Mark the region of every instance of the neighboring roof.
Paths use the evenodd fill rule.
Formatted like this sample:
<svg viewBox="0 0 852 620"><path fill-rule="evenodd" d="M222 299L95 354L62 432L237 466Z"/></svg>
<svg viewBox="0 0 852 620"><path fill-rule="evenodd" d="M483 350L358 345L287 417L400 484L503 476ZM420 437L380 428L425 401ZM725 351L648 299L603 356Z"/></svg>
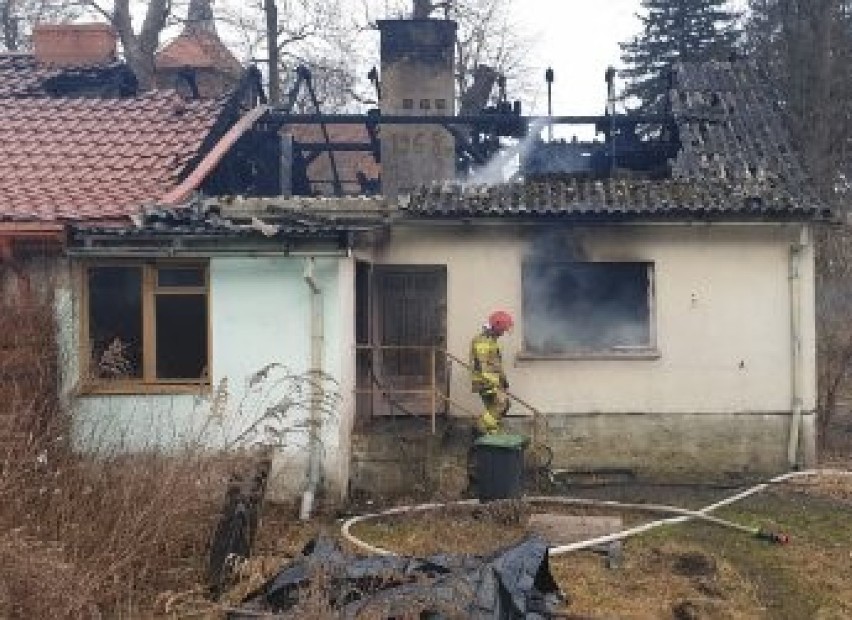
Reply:
<svg viewBox="0 0 852 620"><path fill-rule="evenodd" d="M342 184L346 193L361 193L356 176L358 172L364 173L368 179L377 179L381 172L381 166L370 152L339 151L334 153L334 157ZM334 193L331 159L328 153L323 153L308 165L308 174L313 192L324 195L330 195ZM332 142L344 142L369 144L370 140L365 124L334 124L326 126ZM292 125L284 128L283 131L290 134L295 141L305 143L321 143L325 141L320 125Z"/></svg>
<svg viewBox="0 0 852 620"><path fill-rule="evenodd" d="M236 75L242 73L242 66L229 49L224 45L215 32L211 32L200 30L190 30L183 33L163 47L157 54L155 63L158 70L167 69L180 69L186 67L190 67L198 69L212 69Z"/></svg>
<svg viewBox="0 0 852 620"><path fill-rule="evenodd" d="M137 97L116 99L54 98L0 98L0 220L25 221L66 221L122 219L137 212L142 205L154 203L176 186L189 162L196 158L224 108L224 101L185 101L172 91L154 91Z"/></svg>
<svg viewBox="0 0 852 620"><path fill-rule="evenodd" d="M672 118L680 143L678 154L671 162L671 178L665 180L562 178L487 187L438 184L415 191L403 207L410 215L434 217L476 216L495 217L553 216L582 219L806 219L831 217L831 210L818 199L797 156L778 101L748 61L681 64L675 67L670 95Z"/></svg>
<svg viewBox="0 0 852 620"><path fill-rule="evenodd" d="M132 73L124 63L117 61L109 64L74 67L59 67L46 65L38 62L33 54L21 53L0 53L0 97L24 97L53 96L63 93L70 84L76 89L90 91L85 94L95 94L99 91L129 87L128 81L134 81Z"/></svg>

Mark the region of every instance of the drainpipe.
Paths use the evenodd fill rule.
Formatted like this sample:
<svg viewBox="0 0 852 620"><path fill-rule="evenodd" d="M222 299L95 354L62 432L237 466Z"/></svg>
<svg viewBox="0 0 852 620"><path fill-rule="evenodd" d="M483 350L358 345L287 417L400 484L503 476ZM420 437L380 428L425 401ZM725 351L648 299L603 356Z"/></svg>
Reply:
<svg viewBox="0 0 852 620"><path fill-rule="evenodd" d="M801 334L802 330L802 284L801 280L802 260L803 255L810 242L808 227L802 226L798 240L791 245L789 263L790 296L791 336L791 412L788 448L788 463L791 468L797 468L800 464L800 456L799 445L801 429L803 408L802 400L804 369Z"/></svg>
<svg viewBox="0 0 852 620"><path fill-rule="evenodd" d="M307 257L304 263L304 279L309 289L310 301L310 373L311 381L309 436L309 456L307 488L302 497L300 519L304 521L310 519L320 478L321 442L320 434L321 426L321 398L319 381L323 370L323 355L324 335L322 291L314 277L315 257Z"/></svg>

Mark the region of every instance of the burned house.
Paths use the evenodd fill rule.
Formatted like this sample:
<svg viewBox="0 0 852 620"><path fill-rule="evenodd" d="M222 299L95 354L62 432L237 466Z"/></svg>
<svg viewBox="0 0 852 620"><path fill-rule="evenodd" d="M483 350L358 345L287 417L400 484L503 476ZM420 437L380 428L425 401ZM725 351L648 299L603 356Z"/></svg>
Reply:
<svg viewBox="0 0 852 620"><path fill-rule="evenodd" d="M386 240L362 255L373 273L371 341L375 346L437 346L464 360L471 337L493 308L510 309L518 319L515 331L505 338L504 358L513 391L541 411L557 470L618 472L669 479L716 479L814 463L816 401L813 226L832 216L812 192L792 146L778 104L748 62L683 64L674 68L669 114L661 119L599 118L610 139L597 144L539 143L528 157L523 181L489 185L434 183L415 190L400 201L401 214ZM453 397L449 409L473 415L479 406L464 367L455 362L436 379ZM437 382L421 364L391 366L385 384L425 388ZM391 443L359 453L364 488L382 482L377 470ZM516 403L510 411L516 426L530 433L530 410Z"/></svg>
<svg viewBox="0 0 852 620"><path fill-rule="evenodd" d="M668 113L655 119L608 114L571 121L595 123L605 139L595 145L536 141L515 181L482 185L456 182L458 169L485 163L503 137L527 138L543 124L501 98L491 109L454 111L453 60L455 25L445 19L382 21L381 109L364 115L296 114L291 103L260 104L247 80L229 100L195 101L161 93L97 100L13 99L7 110L94 110L98 113L63 121L93 139L105 160L86 155L58 123L31 143L57 136L44 164L68 173L51 185L41 175L24 203L17 188L35 162L11 165L0 231L36 223L68 237L68 267L62 340L74 352L65 382L81 440L138 450L180 444L204 434L209 445L230 445L263 407L257 390L274 367L329 377L338 398L329 417L295 420L300 430L279 445L271 489L279 499L323 491L334 500L353 490L394 493L426 481L444 486L442 455L480 411L465 364L471 338L495 307L513 312L517 329L505 338L504 355L512 390L541 413L537 433L553 451L553 467L573 471L615 471L671 479L721 479L812 463L815 450L814 226L832 216L810 191L776 102L747 62L687 64L674 68ZM508 424L530 432L530 409L517 403ZM103 134L139 136L114 145ZM17 128L17 111L0 128ZM160 115L140 123L149 105Z"/></svg>

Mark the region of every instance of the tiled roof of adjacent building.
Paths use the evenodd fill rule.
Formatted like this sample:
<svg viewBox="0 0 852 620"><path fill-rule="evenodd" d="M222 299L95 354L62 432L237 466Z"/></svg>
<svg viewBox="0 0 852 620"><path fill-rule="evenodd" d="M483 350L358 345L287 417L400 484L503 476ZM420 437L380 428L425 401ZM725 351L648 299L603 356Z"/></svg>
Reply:
<svg viewBox="0 0 852 620"><path fill-rule="evenodd" d="M87 95L96 94L100 91L119 88L128 81L134 80L132 73L123 62L113 62L108 64L70 67L51 66L38 62L34 55L25 53L0 53L0 97L27 97L50 96L61 94L71 83L79 90L84 90Z"/></svg>
<svg viewBox="0 0 852 620"><path fill-rule="evenodd" d="M183 171L200 150L223 110L223 101L185 101L172 91L155 91L137 97L127 98L0 98L0 220L67 221L121 219L138 211L140 206L155 202L176 186Z"/></svg>
<svg viewBox="0 0 852 620"><path fill-rule="evenodd" d="M191 67L197 69L213 69L232 73L238 76L242 71L242 67L235 57L214 32L191 30L183 33L167 44L156 55L156 65L158 69Z"/></svg>
<svg viewBox="0 0 852 620"><path fill-rule="evenodd" d="M803 219L829 217L832 211L817 197L795 151L781 105L751 65L746 61L682 64L675 67L670 95L673 122L680 142L676 157L669 162L671 172L668 179L617 178L595 179L578 177L542 179L536 182L483 186L438 184L415 191L402 208L411 215L433 217L509 217L546 216L583 219Z"/></svg>

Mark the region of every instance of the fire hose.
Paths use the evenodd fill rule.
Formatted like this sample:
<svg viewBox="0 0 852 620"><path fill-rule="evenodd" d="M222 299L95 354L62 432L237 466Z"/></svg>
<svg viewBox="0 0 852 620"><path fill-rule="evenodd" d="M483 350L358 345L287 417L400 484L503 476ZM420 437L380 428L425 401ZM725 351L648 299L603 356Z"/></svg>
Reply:
<svg viewBox="0 0 852 620"><path fill-rule="evenodd" d="M551 548L548 553L553 556L596 547L632 537L662 526L682 523L694 519L743 533L759 539L786 545L790 540L786 534L769 531L736 523L711 515L713 511L740 501L765 490L771 486L799 477L826 475L852 476L852 471L824 469L816 469L782 474L698 510L694 510L668 505L620 502L616 501L550 496L529 496L521 499L528 504L554 504L642 511L673 515L668 517L622 530L611 534ZM351 517L342 524L341 533L344 539L362 551L377 555L397 555L391 551L368 543L351 534L351 528L357 524L374 519L410 513L425 512L455 506L475 506L480 504L479 500L471 499L442 503L432 503L392 508L384 511Z"/></svg>

